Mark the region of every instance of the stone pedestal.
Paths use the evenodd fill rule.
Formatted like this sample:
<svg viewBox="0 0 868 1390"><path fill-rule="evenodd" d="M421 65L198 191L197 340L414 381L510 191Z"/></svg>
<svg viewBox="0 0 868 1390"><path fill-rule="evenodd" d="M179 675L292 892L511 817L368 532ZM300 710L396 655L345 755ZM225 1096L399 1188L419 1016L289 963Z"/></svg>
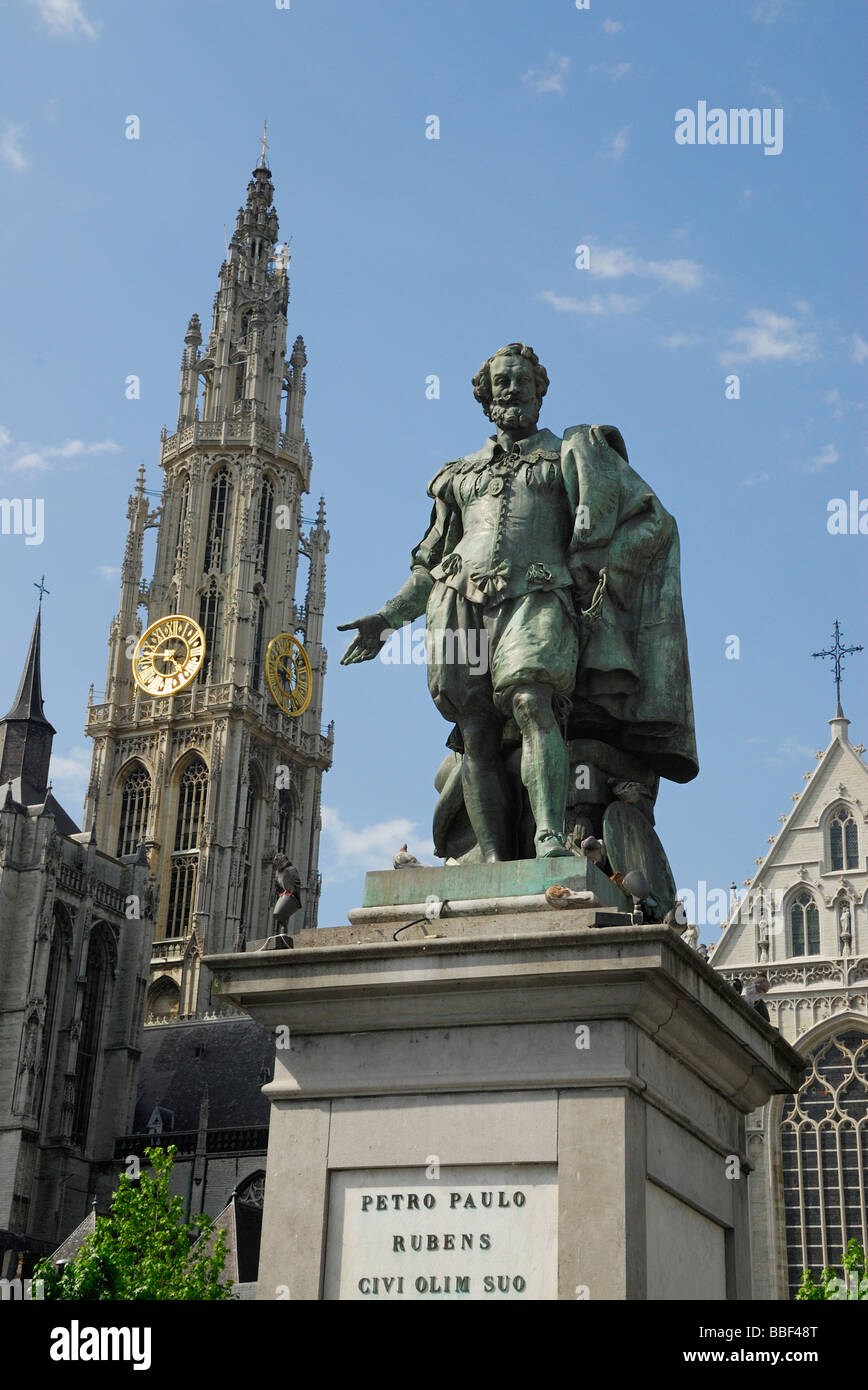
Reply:
<svg viewBox="0 0 868 1390"><path fill-rule="evenodd" d="M531 910L502 901L497 912L452 914L398 931L392 919L302 934L294 950L209 957L219 994L277 1032L275 1079L265 1088L272 1105L258 1297L265 1300L540 1299L734 1299L751 1297L744 1118L776 1092L798 1089L802 1068L800 1056L668 927L634 925L610 908L551 909L543 901Z"/></svg>

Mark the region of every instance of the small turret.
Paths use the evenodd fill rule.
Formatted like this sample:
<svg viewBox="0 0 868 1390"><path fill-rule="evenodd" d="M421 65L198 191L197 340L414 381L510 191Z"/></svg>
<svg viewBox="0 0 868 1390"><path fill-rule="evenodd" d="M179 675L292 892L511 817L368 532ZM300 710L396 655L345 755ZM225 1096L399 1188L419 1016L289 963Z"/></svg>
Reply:
<svg viewBox="0 0 868 1390"><path fill-rule="evenodd" d="M49 766L55 729L45 717L41 687L41 599L22 675L12 708L0 722L0 783L21 780L21 802L32 804L44 801L47 795Z"/></svg>

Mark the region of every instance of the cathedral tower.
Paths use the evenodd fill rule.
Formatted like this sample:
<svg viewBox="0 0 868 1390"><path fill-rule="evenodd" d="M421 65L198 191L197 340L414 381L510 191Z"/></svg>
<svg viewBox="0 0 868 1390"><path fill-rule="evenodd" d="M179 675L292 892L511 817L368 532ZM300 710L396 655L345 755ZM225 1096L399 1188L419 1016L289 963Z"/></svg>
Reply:
<svg viewBox="0 0 868 1390"><path fill-rule="evenodd" d="M326 654L321 637L328 535L322 499L315 519L302 518L302 496L309 492L312 462L302 423L308 359L300 336L287 359L288 251L279 240L265 140L220 271L209 336L204 340L198 315L192 315L183 341L177 430L161 436L163 481L160 505L151 511L141 468L128 511L129 524L118 613L111 626L104 702L89 701L86 731L95 741L84 822L109 853L126 854L144 840L159 893L149 1012L188 1015L207 1009L209 986L197 968L201 954L242 948L248 938L268 935L275 851L284 851L300 870L306 927L316 926L321 777L332 760L333 730L320 731ZM143 628L173 613L198 622L205 635L204 663L193 682L175 694L148 696L133 681L131 657ZM275 703L264 669L269 642L280 634L295 636L304 646L311 666L311 699L303 713L293 717ZM149 584L142 577L144 533L151 527L157 531L155 567ZM308 563L305 602L296 603L300 556Z"/></svg>

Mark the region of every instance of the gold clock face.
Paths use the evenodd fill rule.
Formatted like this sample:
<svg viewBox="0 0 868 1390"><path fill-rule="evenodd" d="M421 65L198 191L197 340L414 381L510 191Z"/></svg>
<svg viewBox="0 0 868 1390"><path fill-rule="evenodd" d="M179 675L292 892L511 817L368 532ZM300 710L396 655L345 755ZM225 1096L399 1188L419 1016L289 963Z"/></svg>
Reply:
<svg viewBox="0 0 868 1390"><path fill-rule="evenodd" d="M133 674L136 685L148 695L167 697L188 686L201 669L205 653L205 637L200 625L185 615L173 614L159 620L148 627L137 643L132 660Z"/></svg>
<svg viewBox="0 0 868 1390"><path fill-rule="evenodd" d="M284 632L271 640L266 650L265 671L269 689L278 707L286 714L296 717L304 713L310 702L312 694L312 674L309 659L303 645L293 636Z"/></svg>

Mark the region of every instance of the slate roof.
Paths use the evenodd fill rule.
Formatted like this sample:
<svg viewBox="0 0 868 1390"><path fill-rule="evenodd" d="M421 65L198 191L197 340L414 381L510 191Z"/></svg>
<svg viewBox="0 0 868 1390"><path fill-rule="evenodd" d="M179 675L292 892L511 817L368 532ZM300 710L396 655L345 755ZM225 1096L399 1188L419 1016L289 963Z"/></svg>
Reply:
<svg viewBox="0 0 868 1390"><path fill-rule="evenodd" d="M40 792L19 776L6 785L6 795L10 795L13 802L26 809L29 815L36 816L45 812L51 812L55 819L55 829L59 834L69 837L80 833L79 828L56 799L52 792Z"/></svg>
<svg viewBox="0 0 868 1390"><path fill-rule="evenodd" d="M96 1211L93 1207L88 1214L51 1255L52 1261L57 1265L74 1260L85 1239L96 1230Z"/></svg>
<svg viewBox="0 0 868 1390"><path fill-rule="evenodd" d="M261 1086L273 1076L274 1040L256 1023L247 1017L151 1025L144 1029L133 1132L142 1135L156 1106L172 1115L171 1128L179 1132L198 1129L200 1105L207 1086L209 1103L208 1128L268 1127L270 1103L261 1093Z"/></svg>

